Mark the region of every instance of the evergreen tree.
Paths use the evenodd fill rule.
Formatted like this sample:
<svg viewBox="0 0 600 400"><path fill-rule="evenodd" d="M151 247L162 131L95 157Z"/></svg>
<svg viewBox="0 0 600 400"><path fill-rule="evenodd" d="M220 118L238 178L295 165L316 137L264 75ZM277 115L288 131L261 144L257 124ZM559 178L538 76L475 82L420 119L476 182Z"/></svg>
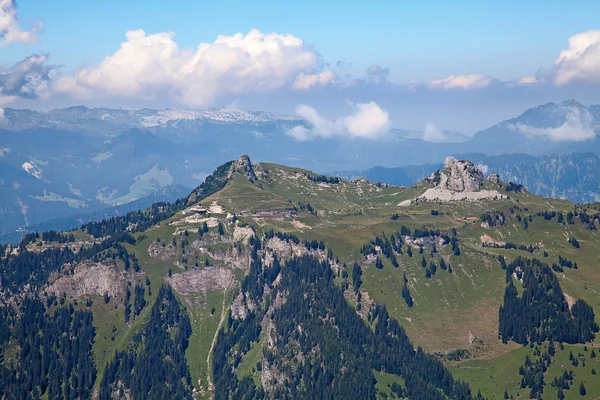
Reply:
<svg viewBox="0 0 600 400"><path fill-rule="evenodd" d="M355 262L353 267L352 276L352 280L355 293L359 293L358 292L362 283L362 270L360 266L357 262Z"/></svg>

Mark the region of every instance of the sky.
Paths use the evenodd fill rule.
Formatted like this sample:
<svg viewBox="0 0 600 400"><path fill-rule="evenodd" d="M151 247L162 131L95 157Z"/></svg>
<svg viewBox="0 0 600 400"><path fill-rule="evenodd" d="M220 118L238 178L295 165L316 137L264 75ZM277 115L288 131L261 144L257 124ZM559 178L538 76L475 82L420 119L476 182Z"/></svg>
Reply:
<svg viewBox="0 0 600 400"><path fill-rule="evenodd" d="M199 109L216 106L227 106L309 116L322 130L376 138L392 127L410 129L430 127L471 133L519 114L531 106L573 98L585 103L600 103L597 86L600 81L600 1L513 0L495 1L456 0L392 1L181 1L138 1L0 0L0 107L30 108L44 110L78 104L113 107L143 107ZM363 126L359 129L348 128L353 123Z"/></svg>

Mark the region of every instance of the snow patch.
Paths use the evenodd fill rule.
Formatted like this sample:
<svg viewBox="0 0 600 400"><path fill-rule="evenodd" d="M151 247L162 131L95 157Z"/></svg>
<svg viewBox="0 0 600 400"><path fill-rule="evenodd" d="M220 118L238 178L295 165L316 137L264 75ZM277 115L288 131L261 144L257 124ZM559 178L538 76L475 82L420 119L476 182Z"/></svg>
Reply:
<svg viewBox="0 0 600 400"><path fill-rule="evenodd" d="M99 164L104 161L108 159L114 155L110 152L104 152L96 155L96 156L91 160Z"/></svg>
<svg viewBox="0 0 600 400"><path fill-rule="evenodd" d="M42 173L40 168L32 161L27 161L22 164L22 169L24 170L31 175L38 179L42 179Z"/></svg>

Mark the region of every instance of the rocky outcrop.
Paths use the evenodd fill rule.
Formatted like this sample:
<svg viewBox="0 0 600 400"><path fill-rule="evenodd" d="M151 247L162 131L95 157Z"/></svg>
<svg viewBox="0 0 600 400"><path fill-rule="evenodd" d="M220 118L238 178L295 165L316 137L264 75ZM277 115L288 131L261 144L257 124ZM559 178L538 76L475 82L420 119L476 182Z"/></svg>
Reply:
<svg viewBox="0 0 600 400"><path fill-rule="evenodd" d="M411 204L426 201L440 201L444 202L453 201L493 199L500 199L508 197L495 190L483 189L486 181L482 172L478 167L471 162L466 160L457 160L451 157L445 159L444 170L436 172L426 179L425 182L433 185L416 198L402 201L398 206L408 206ZM499 182L501 180L493 173L491 179Z"/></svg>
<svg viewBox="0 0 600 400"><path fill-rule="evenodd" d="M197 269L189 270L185 272L174 274L170 277L165 278L170 285L181 295L194 295L202 293L205 294L208 290L226 291L230 289L235 282L235 278L233 273L230 269L218 267L207 267Z"/></svg>
<svg viewBox="0 0 600 400"><path fill-rule="evenodd" d="M247 179L253 183L257 181L258 179L256 175L254 170L253 165L248 155L242 155L237 161L232 168L232 172L238 172L244 175Z"/></svg>
<svg viewBox="0 0 600 400"><path fill-rule="evenodd" d="M56 294L58 296L65 294L71 298L75 298L92 295L101 296L107 294L111 297L122 296L125 292L130 273L120 270L116 263L112 259L97 263L92 261L84 261L78 264L74 269L72 275L63 276L56 280L52 285L48 287L47 292Z"/></svg>
<svg viewBox="0 0 600 400"><path fill-rule="evenodd" d="M495 173L491 173L488 177L488 180L489 182L497 185L500 186L502 185L502 181L499 176L499 175Z"/></svg>
<svg viewBox="0 0 600 400"><path fill-rule="evenodd" d="M463 191L476 191L484 185L485 180L483 174L479 169L479 168L469 161L463 160L458 160L451 158L447 158L444 165L444 169L441 174L439 186L452 191L462 192Z"/></svg>

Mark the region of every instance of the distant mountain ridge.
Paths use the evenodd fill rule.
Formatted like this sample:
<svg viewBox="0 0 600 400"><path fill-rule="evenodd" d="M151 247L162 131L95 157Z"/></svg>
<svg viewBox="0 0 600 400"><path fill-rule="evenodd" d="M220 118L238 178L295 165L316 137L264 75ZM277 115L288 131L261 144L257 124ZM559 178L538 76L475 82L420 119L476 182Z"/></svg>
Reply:
<svg viewBox="0 0 600 400"><path fill-rule="evenodd" d="M487 174L495 172L506 182L510 181L524 185L530 192L540 196L563 199L578 203L600 202L600 156L590 153L575 153L558 155L540 156L536 157L524 154L509 154L493 156L477 153L469 154L457 154L455 158L468 159L478 165L481 170ZM400 186L410 186L418 182L432 173L443 168L443 163L430 163L421 165L415 165L393 168L375 167L360 171L341 171L333 172L327 175L343 177L350 180L364 178L374 182L380 182Z"/></svg>
<svg viewBox="0 0 600 400"><path fill-rule="evenodd" d="M62 109L54 109L46 112L24 109L4 108L4 118L0 120L0 129L21 130L36 128L59 129L71 130L86 133L94 133L104 129L104 133L114 135L131 128L151 128L161 126L176 126L180 124L193 122L197 124L208 122L242 124L242 123L259 124L281 121L297 122L302 120L298 117L267 112L252 112L231 108L214 108L201 111L195 111L172 109L159 110L155 109L128 109L90 108L83 106L75 106Z"/></svg>
<svg viewBox="0 0 600 400"><path fill-rule="evenodd" d="M468 138L458 132L438 130L432 126L424 131L394 129L382 140L338 137L319 138L299 142L287 133L292 127L309 124L299 117L258 111L252 112L228 108L210 109L201 111L175 110L89 108L78 106L44 112L5 108L0 123L0 236L51 220L83 214L136 201L170 185L181 185L189 188L198 186L213 167L243 154L252 154L253 158L318 171L359 171L358 176L376 163L384 168L406 167L384 181L408 185L432 172L431 168L411 166L440 163L448 155L472 154L495 155L522 153L540 157L555 154L588 153L600 155L600 142L596 135L600 119L600 106L585 106L573 99L560 103L548 103L528 110L513 119L501 122ZM506 165L503 178L511 174L520 179L528 179L526 184L535 193L581 201L591 201L597 198L593 172L583 172L581 185L572 178L555 176L536 189L534 179L550 178L551 171L538 175ZM594 171L595 160L587 167L581 164L581 171ZM575 134L577 140L564 141Z"/></svg>

